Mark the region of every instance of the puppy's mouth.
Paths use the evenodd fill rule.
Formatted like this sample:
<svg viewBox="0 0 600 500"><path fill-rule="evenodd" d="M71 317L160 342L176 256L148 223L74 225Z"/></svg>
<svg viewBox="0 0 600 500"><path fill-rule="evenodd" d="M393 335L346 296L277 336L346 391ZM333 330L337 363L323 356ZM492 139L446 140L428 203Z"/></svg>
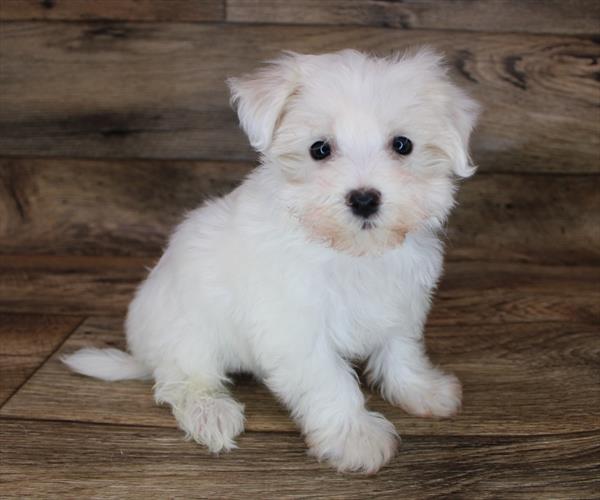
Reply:
<svg viewBox="0 0 600 500"><path fill-rule="evenodd" d="M377 227L376 222L367 220L363 222L361 226L361 230L365 230L366 231L374 229Z"/></svg>

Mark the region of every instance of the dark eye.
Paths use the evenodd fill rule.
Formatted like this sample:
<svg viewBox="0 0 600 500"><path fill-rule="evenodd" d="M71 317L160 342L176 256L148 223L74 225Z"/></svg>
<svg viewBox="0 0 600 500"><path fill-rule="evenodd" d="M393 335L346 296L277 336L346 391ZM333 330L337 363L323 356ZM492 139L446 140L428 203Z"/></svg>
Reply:
<svg viewBox="0 0 600 500"><path fill-rule="evenodd" d="M316 160L322 160L330 156L331 152L331 148L328 142L324 141L318 141L310 146L310 153L312 158Z"/></svg>
<svg viewBox="0 0 600 500"><path fill-rule="evenodd" d="M392 145L394 151L401 155L409 155L413 149L413 145L410 139L406 137L402 136L394 137Z"/></svg>

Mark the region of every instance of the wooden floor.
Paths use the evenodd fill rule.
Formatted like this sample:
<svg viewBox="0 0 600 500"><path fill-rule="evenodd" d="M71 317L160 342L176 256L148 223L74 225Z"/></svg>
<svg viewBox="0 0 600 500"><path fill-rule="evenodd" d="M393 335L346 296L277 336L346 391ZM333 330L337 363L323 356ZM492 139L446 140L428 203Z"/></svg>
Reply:
<svg viewBox="0 0 600 500"><path fill-rule="evenodd" d="M149 382L104 383L69 373L59 362L60 355L82 346L123 346L122 315L136 282L144 275L147 259L92 259L12 258L3 260L0 287L0 444L0 498L47 497L134 497L279 498L292 497L365 498L376 496L391 498L599 498L600 490L600 269L521 264L449 263L428 326L428 344L432 357L442 366L458 374L464 385L464 409L458 417L446 421L409 417L372 394L368 404L394 421L403 438L398 456L376 476L341 475L307 456L304 442L285 411L264 387L245 377L236 381L235 394L246 406L247 425L237 450L215 458L195 443L186 442L167 409L154 406Z"/></svg>

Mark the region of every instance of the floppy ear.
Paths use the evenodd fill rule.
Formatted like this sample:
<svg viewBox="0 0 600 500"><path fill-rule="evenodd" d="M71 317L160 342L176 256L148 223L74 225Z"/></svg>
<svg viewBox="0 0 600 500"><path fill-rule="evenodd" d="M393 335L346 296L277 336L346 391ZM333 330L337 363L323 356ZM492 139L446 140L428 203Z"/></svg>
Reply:
<svg viewBox="0 0 600 500"><path fill-rule="evenodd" d="M426 46L418 49L414 53L409 52L399 56L398 60L403 63L412 64L414 73L425 75L430 81L424 86L429 93L429 97L439 106L439 110L446 129L446 133L443 139L443 148L452 166L453 173L460 177L469 177L475 172L476 168L472 163L469 154L469 140L479 114L479 105L448 78L448 68L443 55L430 47Z"/></svg>
<svg viewBox="0 0 600 500"><path fill-rule="evenodd" d="M449 126L452 127L450 153L453 171L457 176L465 178L474 174L476 168L472 163L469 153L469 139L479 116L480 108L479 104L452 83L447 82L449 100L447 103L447 110Z"/></svg>
<svg viewBox="0 0 600 500"><path fill-rule="evenodd" d="M282 113L287 100L297 87L300 74L298 60L298 55L290 52L269 63L263 68L239 78L231 78L227 80L231 93L231 103L237 110L241 126L247 135L252 146L258 151L262 153L270 146L278 120Z"/></svg>

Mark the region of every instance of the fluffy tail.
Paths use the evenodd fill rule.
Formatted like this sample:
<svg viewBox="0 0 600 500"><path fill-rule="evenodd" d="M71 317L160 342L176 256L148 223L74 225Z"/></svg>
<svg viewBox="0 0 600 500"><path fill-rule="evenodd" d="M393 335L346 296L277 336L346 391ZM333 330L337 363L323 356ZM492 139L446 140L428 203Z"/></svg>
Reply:
<svg viewBox="0 0 600 500"><path fill-rule="evenodd" d="M123 351L113 348L102 349L94 348L83 348L76 352L62 357L61 361L75 372L107 381L113 381L131 379L146 379L151 378L153 372L137 361L129 354Z"/></svg>

